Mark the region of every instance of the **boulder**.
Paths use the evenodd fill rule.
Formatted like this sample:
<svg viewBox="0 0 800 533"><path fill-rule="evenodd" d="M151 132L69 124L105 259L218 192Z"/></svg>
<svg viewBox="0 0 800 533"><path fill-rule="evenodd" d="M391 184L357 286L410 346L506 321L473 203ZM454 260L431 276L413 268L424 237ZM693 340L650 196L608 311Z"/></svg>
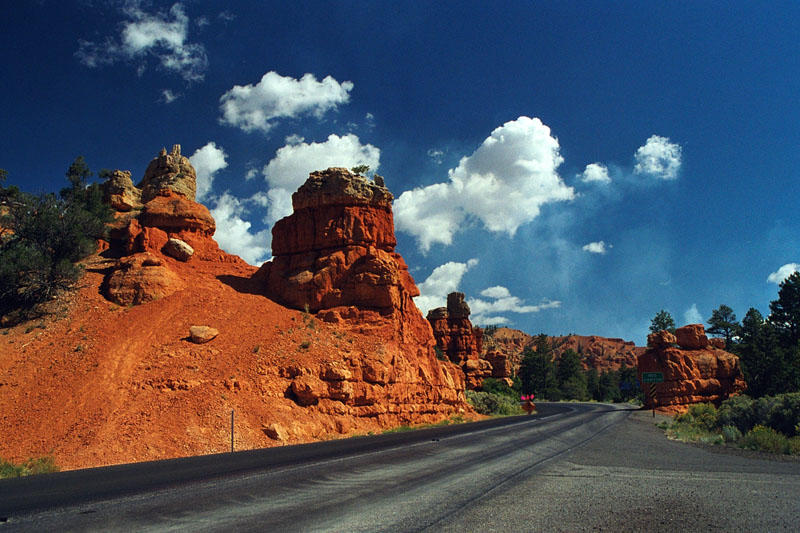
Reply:
<svg viewBox="0 0 800 533"><path fill-rule="evenodd" d="M262 430L270 439L279 441L284 442L288 440L289 436L288 432L281 424L277 423L273 423L271 424L262 426Z"/></svg>
<svg viewBox="0 0 800 533"><path fill-rule="evenodd" d="M218 336L219 332L218 330L209 326L197 325L189 327L189 338L193 343L200 344L209 342Z"/></svg>
<svg viewBox="0 0 800 533"><path fill-rule="evenodd" d="M701 324L690 324L677 329L675 333L676 343L682 348L690 350L696 350L703 349L709 346L709 341L704 331L704 326Z"/></svg>
<svg viewBox="0 0 800 533"><path fill-rule="evenodd" d="M725 349L726 347L726 343L725 339L721 338L710 338L708 339L710 346L720 349Z"/></svg>
<svg viewBox="0 0 800 533"><path fill-rule="evenodd" d="M676 336L668 331L663 330L661 331L655 332L648 335L647 340L648 346L657 347L664 347L674 345L677 341Z"/></svg>
<svg viewBox="0 0 800 533"><path fill-rule="evenodd" d="M146 203L165 192L170 191L184 196L188 200L194 203L196 196L196 173L188 158L181 155L181 145L175 144L169 154L163 148L159 155L151 161L146 170L143 178L139 185L141 190L142 202Z"/></svg>
<svg viewBox="0 0 800 533"><path fill-rule="evenodd" d="M166 254L181 261L188 261L194 253L193 248L183 241L176 238L170 238L164 246L162 251Z"/></svg>
<svg viewBox="0 0 800 533"><path fill-rule="evenodd" d="M148 252L144 252L122 258L107 278L105 285L105 291L108 298L119 305L137 305L165 297L186 287L180 277L167 267L162 259Z"/></svg>
<svg viewBox="0 0 800 533"><path fill-rule="evenodd" d="M327 388L324 382L315 376L308 374L303 374L292 381L290 388L298 405L304 406L308 406L316 404L320 398L324 397Z"/></svg>

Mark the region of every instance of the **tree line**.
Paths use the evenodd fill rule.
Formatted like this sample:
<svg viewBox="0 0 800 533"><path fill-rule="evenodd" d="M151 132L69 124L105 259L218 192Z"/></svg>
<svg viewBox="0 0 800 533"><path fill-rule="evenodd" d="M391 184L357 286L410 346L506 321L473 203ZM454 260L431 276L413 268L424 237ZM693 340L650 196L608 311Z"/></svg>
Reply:
<svg viewBox="0 0 800 533"><path fill-rule="evenodd" d="M523 394L534 394L537 398L555 401L572 399L584 401L591 400L610 402L620 402L638 398L640 394L636 367L628 367L624 364L617 370L606 370L599 372L594 367L584 371L581 361L581 356L572 349L564 351L559 358L555 360L555 347L546 334L540 334L535 339L534 345L523 353L517 378L519 390Z"/></svg>

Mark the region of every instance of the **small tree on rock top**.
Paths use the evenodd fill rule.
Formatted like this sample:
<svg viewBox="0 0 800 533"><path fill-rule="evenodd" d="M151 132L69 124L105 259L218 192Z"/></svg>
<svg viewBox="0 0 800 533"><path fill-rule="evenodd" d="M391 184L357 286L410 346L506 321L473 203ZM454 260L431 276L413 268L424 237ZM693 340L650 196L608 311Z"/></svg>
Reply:
<svg viewBox="0 0 800 533"><path fill-rule="evenodd" d="M669 331L671 333L675 333L676 328L674 320L670 314L670 313L662 309L655 316L651 321L649 329L651 333L656 333L663 330Z"/></svg>

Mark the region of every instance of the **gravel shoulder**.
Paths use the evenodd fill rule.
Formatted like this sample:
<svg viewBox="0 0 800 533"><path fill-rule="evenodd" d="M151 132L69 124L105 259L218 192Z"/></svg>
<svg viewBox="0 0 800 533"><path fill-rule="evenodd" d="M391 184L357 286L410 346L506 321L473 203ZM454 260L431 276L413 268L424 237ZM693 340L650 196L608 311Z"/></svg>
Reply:
<svg viewBox="0 0 800 533"><path fill-rule="evenodd" d="M445 527L447 531L469 530L498 531L519 530L538 531L754 531L795 530L800 520L800 463L761 457L745 456L738 450L724 450L720 447L702 447L670 440L657 428L650 412L633 411L623 421L506 490L488 495Z"/></svg>

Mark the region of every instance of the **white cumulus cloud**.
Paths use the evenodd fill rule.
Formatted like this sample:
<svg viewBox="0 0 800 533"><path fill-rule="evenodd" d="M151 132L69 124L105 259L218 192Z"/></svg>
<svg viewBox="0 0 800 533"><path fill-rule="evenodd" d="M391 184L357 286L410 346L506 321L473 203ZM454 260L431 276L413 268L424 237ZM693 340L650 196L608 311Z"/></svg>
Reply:
<svg viewBox="0 0 800 533"><path fill-rule="evenodd" d="M335 167L351 168L358 165L367 165L373 170L378 169L380 162L380 150L371 144L362 144L357 136L351 133L341 137L332 133L324 143L308 143L297 140L278 149L275 156L262 170L270 189L269 193L271 201L268 217L273 222L292 213L291 194L305 182L310 172Z"/></svg>
<svg viewBox="0 0 800 533"><path fill-rule="evenodd" d="M267 132L274 126L275 120L282 118L291 118L309 113L320 119L325 112L349 101L349 93L353 87L353 83L348 81L340 83L329 75L319 82L313 74L308 73L299 79L280 75L273 71L265 73L258 84L236 85L220 97L221 123L240 128L247 133L256 130Z"/></svg>
<svg viewBox="0 0 800 533"><path fill-rule="evenodd" d="M768 282L779 284L782 282L793 273L800 270L800 264L796 263L787 263L779 268L777 271L770 274L767 279Z"/></svg>
<svg viewBox="0 0 800 533"><path fill-rule="evenodd" d="M584 172L578 175L582 180L583 182L610 183L611 179L608 173L608 168L604 165L600 163L591 163L586 166Z"/></svg>
<svg viewBox="0 0 800 533"><path fill-rule="evenodd" d="M679 144L670 142L670 138L662 137L657 135L653 135L647 139L646 144L638 148L635 155L635 159L636 163L634 169L635 174L644 174L667 180L676 179L681 165L681 160L682 150Z"/></svg>
<svg viewBox="0 0 800 533"><path fill-rule="evenodd" d="M508 323L508 318L500 315L500 313L534 313L545 309L560 307L561 302L545 300L540 305L528 305L521 299L512 295L506 287L498 285L484 289L480 292L481 298L468 298L467 302L471 310L470 320L475 324L492 325ZM418 285L421 294L413 300L424 316L432 309L446 306L447 295L452 292L457 291L464 275L478 264L478 259L470 259L466 263L456 262L449 262L435 268L427 279Z"/></svg>
<svg viewBox="0 0 800 533"><path fill-rule="evenodd" d="M200 201L206 198L211 189L215 173L220 170L225 169L228 165L226 159L227 155L222 148L217 146L214 142L208 142L206 145L197 150L189 157L189 161L195 169L197 177L197 200Z"/></svg>
<svg viewBox="0 0 800 533"><path fill-rule="evenodd" d="M490 287L480 292L481 296L496 299L507 298L511 296L509 290L505 287L497 285L497 286Z"/></svg>
<svg viewBox="0 0 800 533"><path fill-rule="evenodd" d="M535 313L547 309L560 307L561 302L546 300L537 305L528 305L521 299L512 295L508 289L502 286L496 286L483 290L480 294L488 299L472 298L466 300L471 310L471 323L478 324L492 325L508 323L509 321L506 317L497 315L501 313L518 313L522 314Z"/></svg>
<svg viewBox="0 0 800 533"><path fill-rule="evenodd" d="M449 171L449 181L407 191L400 195L393 206L398 229L415 236L423 252L429 250L433 243L451 244L454 234L470 219L479 219L487 230L513 236L518 228L538 216L542 205L550 202L570 200L575 197L573 188L566 186L555 170L563 162L557 139L552 136L549 128L538 119L522 116L495 129L474 153L461 159L457 167Z"/></svg>
<svg viewBox="0 0 800 533"><path fill-rule="evenodd" d="M702 316L699 311L696 304L692 304L692 306L684 312L684 324L702 324L703 320Z"/></svg>
<svg viewBox="0 0 800 533"><path fill-rule="evenodd" d="M595 242L591 242L583 246L581 249L590 253L601 254L605 254L612 245L608 245L608 247L604 241L599 241Z"/></svg>
<svg viewBox="0 0 800 533"><path fill-rule="evenodd" d="M148 13L142 9L139 2L134 0L125 3L122 12L126 17L118 39L108 38L101 43L79 39L79 48L75 55L82 64L91 67L114 63L118 61L133 61L138 63L137 69L140 75L146 68L148 58L155 58L163 69L176 73L188 81L198 81L203 79L208 63L205 48L201 44L188 42L189 20L181 3L174 4L169 12Z"/></svg>
<svg viewBox="0 0 800 533"><path fill-rule="evenodd" d="M253 224L243 218L249 212L248 203L254 203L258 205L261 201L260 197L242 200L235 197L227 192L216 198L216 206L210 210L216 222L216 230L214 238L222 249L229 253L236 254L250 264L259 265L268 259L268 252L271 246L271 232L268 228L254 233L251 229Z"/></svg>
<svg viewBox="0 0 800 533"><path fill-rule="evenodd" d="M415 304L425 316L429 310L439 307L446 306L447 295L457 290L465 273L478 264L478 259L470 259L466 263L456 262L449 262L435 268L425 281L419 284L420 295L414 298Z"/></svg>

